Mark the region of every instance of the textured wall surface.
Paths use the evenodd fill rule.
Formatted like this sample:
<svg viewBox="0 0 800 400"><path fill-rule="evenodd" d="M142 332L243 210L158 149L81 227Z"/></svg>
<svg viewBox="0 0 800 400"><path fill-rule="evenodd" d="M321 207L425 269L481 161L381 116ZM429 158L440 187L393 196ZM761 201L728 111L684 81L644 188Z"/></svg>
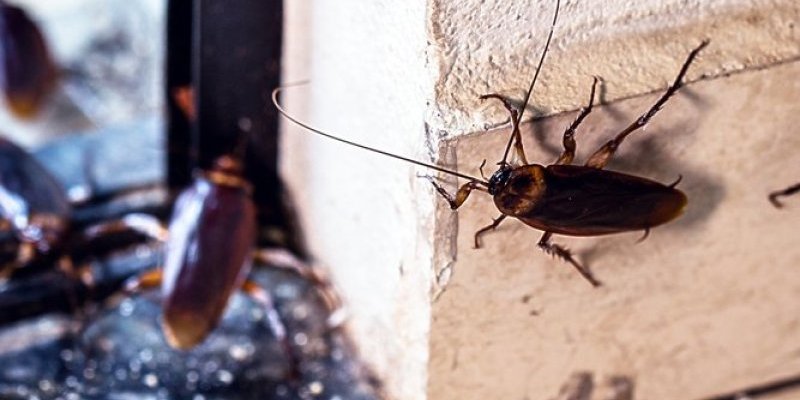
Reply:
<svg viewBox="0 0 800 400"><path fill-rule="evenodd" d="M336 282L343 292L351 315L349 327L355 335L362 353L387 380L387 390L397 398L408 399L423 398L426 388L427 338L429 322L428 292L431 276L433 194L427 191L427 182L416 177L417 168L317 137L312 137L288 125L284 135L286 160L284 170L300 206L300 213L310 246L320 263L331 267ZM287 66L286 80L310 79L311 85L294 89L289 93L290 110L298 110L302 119L345 138L417 158L434 152L424 145L425 89L431 86L425 63L425 3L401 5L392 1L315 1L304 12L301 3L287 2L290 26L286 40L292 66ZM306 52L292 50L307 44Z"/></svg>
<svg viewBox="0 0 800 400"><path fill-rule="evenodd" d="M703 60L689 75L690 80L703 75L717 75L800 56L800 3L790 0L648 0L642 1L616 0L600 2L578 0L563 1L550 53L547 58L533 100L534 108L543 114L575 109L581 106L593 75L602 77L609 85L603 96L606 101L628 97L664 87L673 77L673 63L703 39L711 39L713 44L706 53ZM482 105L476 97L486 93L497 92L519 99L523 97L541 53L552 19L555 1L456 0L431 0L429 19L429 68L439 73L433 92L435 100L429 110L429 122L433 128L446 131L447 137L483 130L508 118L499 107Z"/></svg>
<svg viewBox="0 0 800 400"><path fill-rule="evenodd" d="M676 221L653 229L648 239L636 245L642 231L595 238L554 237L553 242L569 247L605 285L594 290L570 265L546 255L535 246L542 233L509 219L493 234L485 235L483 249L472 249L473 233L498 214L489 196L477 192L458 212L457 255L450 284L433 307L429 399L546 399L556 395L561 384L574 372L589 371L600 377L623 375L635 381L637 399L674 399L701 398L800 374L800 309L796 298L800 292L800 253L796 231L800 215L800 197L787 198L785 210L776 210L767 200L767 193L800 181L800 137L797 133L800 62L694 83L668 103L647 128L630 136L608 168L669 183L683 175L679 188L690 198L685 214ZM590 115L579 130L576 163L580 162L652 104L658 95L647 95L601 107ZM559 155L561 133L574 117L573 112L546 119L524 129L528 159L548 164ZM483 158L499 159L508 131L499 131L458 140L455 144L460 169L474 173ZM453 234L454 227L441 226L445 235Z"/></svg>

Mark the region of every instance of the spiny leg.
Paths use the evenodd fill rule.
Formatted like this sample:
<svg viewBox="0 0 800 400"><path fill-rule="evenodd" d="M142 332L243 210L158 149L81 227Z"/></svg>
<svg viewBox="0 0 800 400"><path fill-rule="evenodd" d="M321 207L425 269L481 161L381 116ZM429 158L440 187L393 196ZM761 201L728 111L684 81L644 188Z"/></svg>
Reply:
<svg viewBox="0 0 800 400"><path fill-rule="evenodd" d="M595 96L596 87L598 82L598 78L594 77L589 100L588 106L583 108L575 120L565 131L563 137L563 141L564 151L554 164L561 165L567 165L572 163L575 155L576 144L574 137L577 128L580 124L592 110Z"/></svg>
<svg viewBox="0 0 800 400"><path fill-rule="evenodd" d="M87 240L91 242L106 236L133 231L148 237L162 242L166 241L168 235L168 231L156 217L147 214L133 213L125 216L117 220L99 223L88 227L84 230L84 234Z"/></svg>
<svg viewBox="0 0 800 400"><path fill-rule="evenodd" d="M477 231L474 236L474 248L481 248L479 239L482 235L488 232L496 229L503 220L507 217L505 214L501 214L498 218L494 219L492 224L482 228Z"/></svg>
<svg viewBox="0 0 800 400"><path fill-rule="evenodd" d="M429 181L433 184L439 194L446 199L450 206L450 208L454 210L458 208L465 202L472 190L479 190L483 191L487 190L477 181L473 181L466 183L460 187L454 197L449 193L431 177L428 177Z"/></svg>
<svg viewBox="0 0 800 400"><path fill-rule="evenodd" d="M552 232L545 232L544 234L538 243L538 246L546 253L563 259L573 265L581 275L595 287L602 285L591 273L591 272L575 260L569 250L556 244L550 243L550 239L552 235Z"/></svg>
<svg viewBox="0 0 800 400"><path fill-rule="evenodd" d="M777 208L782 208L783 204L776 198L780 197L789 196L796 193L800 192L800 182L794 185L782 190L777 191L770 193L768 198L773 205Z"/></svg>
<svg viewBox="0 0 800 400"><path fill-rule="evenodd" d="M288 251L280 249L259 249L254 254L254 259L258 262L273 268L277 268L288 271L295 274L310 283L318 293L324 304L329 314L327 320L328 328L334 329L342 325L345 321L346 313L343 303L336 291L333 284L328 276L321 270L300 260Z"/></svg>
<svg viewBox="0 0 800 400"><path fill-rule="evenodd" d="M489 94L478 97L482 100L489 99L498 99L510 113L512 125L512 133L515 151L520 162L524 165L528 164L524 151L519 128L519 113L506 98L498 94Z"/></svg>
<svg viewBox="0 0 800 400"><path fill-rule="evenodd" d="M697 55L709 42L705 39L698 47L691 51L679 72L674 82L651 108L630 125L626 128L613 139L608 142L594 153L588 160L585 165L591 167L601 169L605 167L616 151L618 147L628 135L646 125L651 118L657 113L669 98L677 92L683 85L683 78L689 67Z"/></svg>

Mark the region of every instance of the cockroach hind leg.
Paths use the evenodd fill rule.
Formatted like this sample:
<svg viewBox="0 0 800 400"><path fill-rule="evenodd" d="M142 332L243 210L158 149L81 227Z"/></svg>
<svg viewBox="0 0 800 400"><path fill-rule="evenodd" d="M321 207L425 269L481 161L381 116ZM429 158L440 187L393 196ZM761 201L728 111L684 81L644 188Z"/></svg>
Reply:
<svg viewBox="0 0 800 400"><path fill-rule="evenodd" d="M279 313L272 300L272 296L262 287L257 283L247 279L242 285L242 291L254 301L261 306L265 314L265 318L268 325L280 346L283 353L287 359L290 367L289 372L289 378L294 381L300 377L300 362L295 351L291 346L288 331Z"/></svg>
<svg viewBox="0 0 800 400"><path fill-rule="evenodd" d="M601 286L603 284L595 278L589 269L580 264L572 255L572 254L568 249L556 244L550 243L550 239L552 235L552 232L545 232L537 245L546 253L564 260L571 264L592 286L597 287Z"/></svg>
<svg viewBox="0 0 800 400"><path fill-rule="evenodd" d="M298 276L309 283L314 289L323 303L328 313L326 324L329 329L335 329L343 325L348 317L348 313L330 278L321 270L311 265L300 260L290 252L282 249L259 249L254 254L254 258L257 262L290 272Z"/></svg>
<svg viewBox="0 0 800 400"><path fill-rule="evenodd" d="M505 213L500 215L500 216L493 220L491 224L484 227L475 232L474 239L474 248L477 249L481 248L480 238L485 234L491 231L494 231L506 217Z"/></svg>

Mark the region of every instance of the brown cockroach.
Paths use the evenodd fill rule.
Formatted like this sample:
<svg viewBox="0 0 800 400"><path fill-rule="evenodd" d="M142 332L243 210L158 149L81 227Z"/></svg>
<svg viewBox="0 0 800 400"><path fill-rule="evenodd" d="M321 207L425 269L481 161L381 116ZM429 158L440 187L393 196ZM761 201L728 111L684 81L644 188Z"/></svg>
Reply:
<svg viewBox="0 0 800 400"><path fill-rule="evenodd" d="M666 185L645 178L603 169L626 137L644 126L683 84L682 80L690 65L700 51L708 44L707 40L690 52L673 83L651 108L630 125L594 153L583 166L572 165L576 145L574 137L577 128L592 110L597 79L593 83L588 106L582 109L575 120L563 134L564 151L552 165L529 164L524 154L519 126L524 111L529 101L553 34L558 15L559 5L557 0L552 25L543 51L525 98L520 109L515 109L507 99L498 94L483 95L480 99L495 99L501 101L510 114L512 131L497 171L487 180L351 142L318 130L290 116L280 105L277 98L281 88L274 89L272 97L274 105L283 116L310 131L331 139L468 180L453 196L431 179L435 188L454 210L461 206L473 190L483 191L493 196L494 202L501 214L493 223L477 231L474 237L475 248L480 247L480 236L497 228L500 223L508 217L513 217L534 228L545 231L537 245L545 252L569 262L594 287L601 283L563 247L550 241L553 234L576 236L594 236L638 230L645 230L645 237L651 228L665 223L679 216L687 204L686 195L675 188L676 182ZM513 144L519 164L507 161Z"/></svg>
<svg viewBox="0 0 800 400"><path fill-rule="evenodd" d="M41 31L34 22L23 9L0 1L0 86L9 109L17 117L27 119L34 117L56 86L58 71Z"/></svg>
<svg viewBox="0 0 800 400"><path fill-rule="evenodd" d="M784 189L775 191L769 194L768 198L775 208L782 208L783 204L778 200L778 197L783 197L792 195L800 192L800 182Z"/></svg>
<svg viewBox="0 0 800 400"><path fill-rule="evenodd" d="M289 342L286 328L267 290L247 278L254 260L276 268L280 268L296 274L313 284L330 313L328 321L330 329L341 325L343 315L340 300L330 287L329 281L316 270L280 249L256 249L257 226L256 207L251 196L252 186L244 177L242 157L228 154L218 157L211 169L196 172L192 184L179 195L168 228L165 257L163 267L141 275L128 283L127 290L132 291L160 286L163 298L161 325L167 343L175 349L190 350L205 340L220 322L227 305L234 292L239 288L264 310L267 323L281 346L291 366L292 374L297 373L298 359Z"/></svg>

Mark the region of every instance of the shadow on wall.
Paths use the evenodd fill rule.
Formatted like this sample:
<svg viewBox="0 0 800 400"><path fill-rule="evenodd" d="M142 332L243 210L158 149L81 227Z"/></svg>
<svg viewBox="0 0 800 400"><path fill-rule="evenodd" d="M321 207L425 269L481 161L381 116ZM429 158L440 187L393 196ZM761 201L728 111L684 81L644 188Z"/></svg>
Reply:
<svg viewBox="0 0 800 400"><path fill-rule="evenodd" d="M703 167L688 164L680 159L675 150L686 147L697 141L694 136L709 107L691 88L683 88L653 119L651 123L627 138L609 164L607 169L656 180L668 184L681 177L678 187L687 194L689 201L685 214L675 221L658 229L693 229L711 216L724 197L726 190L719 181L719 177ZM577 150L575 164L581 164L604 143L612 138L640 116L655 100L661 92L645 97L631 105L618 102L595 108L576 132ZM523 135L532 136L537 146L548 156L543 160L534 160L548 165L562 153L561 136L577 113L569 113L566 117L545 119L523 128ZM662 178L673 173L675 178Z"/></svg>

